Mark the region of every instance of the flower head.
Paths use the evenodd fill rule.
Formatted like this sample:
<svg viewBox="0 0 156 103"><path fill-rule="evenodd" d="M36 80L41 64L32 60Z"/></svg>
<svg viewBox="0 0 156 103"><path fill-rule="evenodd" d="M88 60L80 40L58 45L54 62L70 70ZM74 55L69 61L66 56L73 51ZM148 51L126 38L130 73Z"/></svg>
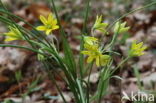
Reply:
<svg viewBox="0 0 156 103"><path fill-rule="evenodd" d="M129 27L124 27L126 26L126 22L122 23L118 22L117 21L114 28L114 32L117 33L122 33L126 32L131 28Z"/></svg>
<svg viewBox="0 0 156 103"><path fill-rule="evenodd" d="M84 38L84 42L87 44L91 45L98 44L98 39L94 37L86 36Z"/></svg>
<svg viewBox="0 0 156 103"><path fill-rule="evenodd" d="M132 46L131 44L131 48L129 54L131 56L139 56L144 55L144 52L143 51L148 48L146 47L148 46L143 46L143 42L141 42L137 44L136 41L133 41Z"/></svg>
<svg viewBox="0 0 156 103"><path fill-rule="evenodd" d="M38 26L36 29L41 31L45 31L48 36L53 30L55 30L59 28L58 24L57 26L57 21L52 14L53 13L50 13L47 19L43 16L41 14L40 19L43 24L42 26Z"/></svg>
<svg viewBox="0 0 156 103"><path fill-rule="evenodd" d="M95 61L97 66L102 66L106 65L109 61L110 60L110 56L108 55L103 55L99 48L98 41L97 43L98 39L97 38L91 37L87 37L83 40L85 41L84 46L85 49L87 49L83 51L80 53L87 55L88 55L87 62L87 63L91 63L94 59Z"/></svg>
<svg viewBox="0 0 156 103"><path fill-rule="evenodd" d="M9 41L18 40L22 40L23 39L22 34L19 30L18 28L9 26L10 31L8 33L4 33L4 34L6 37L5 41Z"/></svg>
<svg viewBox="0 0 156 103"><path fill-rule="evenodd" d="M102 32L103 33L107 32L106 31L105 28L109 25L107 23L103 23L102 20L102 16L97 16L96 19L95 24L94 22L93 28L94 30L98 30Z"/></svg>

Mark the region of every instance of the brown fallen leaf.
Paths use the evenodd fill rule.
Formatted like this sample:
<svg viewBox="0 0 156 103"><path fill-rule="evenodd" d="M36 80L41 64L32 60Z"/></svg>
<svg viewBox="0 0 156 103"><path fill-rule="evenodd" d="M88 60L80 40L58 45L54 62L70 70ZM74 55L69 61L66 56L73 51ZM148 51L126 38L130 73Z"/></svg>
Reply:
<svg viewBox="0 0 156 103"><path fill-rule="evenodd" d="M10 79L8 77L0 75L0 83L5 82L6 82Z"/></svg>
<svg viewBox="0 0 156 103"><path fill-rule="evenodd" d="M50 15L48 14L51 13L50 7L49 9L48 6L42 3L33 3L35 4L31 4L27 9L29 13L30 12L34 17L39 18L40 15L46 16Z"/></svg>
<svg viewBox="0 0 156 103"><path fill-rule="evenodd" d="M32 80L32 78L28 78L30 79L27 79L27 81L22 82L19 84L17 84L10 87L12 88L9 88L6 92L1 94L0 97L2 98L7 97L20 90L20 88L23 88L27 86Z"/></svg>

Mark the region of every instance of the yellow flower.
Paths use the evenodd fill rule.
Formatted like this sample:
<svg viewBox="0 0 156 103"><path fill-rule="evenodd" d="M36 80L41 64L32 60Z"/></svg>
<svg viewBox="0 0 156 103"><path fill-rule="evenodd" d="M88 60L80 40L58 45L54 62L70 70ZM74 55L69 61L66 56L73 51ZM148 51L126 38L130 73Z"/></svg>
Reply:
<svg viewBox="0 0 156 103"><path fill-rule="evenodd" d="M19 40L23 40L22 33L15 27L13 27L9 26L10 31L8 33L4 33L4 34L6 37L5 41L10 41Z"/></svg>
<svg viewBox="0 0 156 103"><path fill-rule="evenodd" d="M131 56L139 56L144 55L144 52L143 51L148 48L146 47L148 46L143 46L143 42L141 42L137 44L136 41L133 41L132 46L131 44L131 48L129 54Z"/></svg>
<svg viewBox="0 0 156 103"><path fill-rule="evenodd" d="M87 63L91 63L94 59L95 61L97 66L102 66L106 65L109 61L110 60L110 56L108 55L103 55L101 51L99 49L99 45L97 43L98 39L93 37L87 37L83 40L85 41L84 46L85 49L87 49L83 51L80 53L87 55L88 55L87 62Z"/></svg>
<svg viewBox="0 0 156 103"><path fill-rule="evenodd" d="M107 62L108 64L110 60L110 56L108 55L102 55L100 58L100 64L103 66L107 64Z"/></svg>
<svg viewBox="0 0 156 103"><path fill-rule="evenodd" d="M98 44L98 39L94 37L86 36L84 36L84 41L86 44L93 45Z"/></svg>
<svg viewBox="0 0 156 103"><path fill-rule="evenodd" d="M124 27L126 26L126 22L122 23L118 22L117 21L114 28L114 32L117 33L122 33L126 32L131 28L129 27Z"/></svg>
<svg viewBox="0 0 156 103"><path fill-rule="evenodd" d="M96 19L95 24L94 22L93 28L94 30L98 30L102 32L103 33L105 33L107 31L105 30L108 25L107 23L103 23L102 20L102 16L97 16Z"/></svg>
<svg viewBox="0 0 156 103"><path fill-rule="evenodd" d="M59 28L58 24L57 26L57 21L52 14L53 13L50 13L47 19L43 16L41 14L40 19L43 24L42 26L38 26L36 29L40 31L45 31L48 36L53 30L55 30Z"/></svg>
<svg viewBox="0 0 156 103"><path fill-rule="evenodd" d="M95 61L97 66L100 67L98 66L103 66L107 64L109 62L110 56L108 55L103 55L100 51L95 49L96 50L88 50L80 52L86 55L88 55L87 62L87 63L91 63L94 59Z"/></svg>

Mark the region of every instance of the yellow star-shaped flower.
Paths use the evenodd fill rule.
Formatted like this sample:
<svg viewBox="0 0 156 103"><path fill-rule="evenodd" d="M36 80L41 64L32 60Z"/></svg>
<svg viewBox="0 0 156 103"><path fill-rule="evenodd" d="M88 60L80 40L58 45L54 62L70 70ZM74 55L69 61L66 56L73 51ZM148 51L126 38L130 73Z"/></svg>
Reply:
<svg viewBox="0 0 156 103"><path fill-rule="evenodd" d="M57 21L52 14L53 13L50 13L47 19L43 16L41 14L40 19L43 24L42 26L38 26L36 29L40 31L45 31L48 36L53 30L55 30L59 28L58 24L57 26Z"/></svg>
<svg viewBox="0 0 156 103"><path fill-rule="evenodd" d="M93 37L85 37L84 39L85 43L84 44L84 48L87 49L83 51L80 53L87 55L88 55L87 62L87 63L91 63L94 59L95 61L97 66L102 66L106 65L109 61L110 60L110 56L108 55L103 55L99 48L98 41L98 39Z"/></svg>
<svg viewBox="0 0 156 103"><path fill-rule="evenodd" d="M143 46L143 42L141 42L137 44L136 41L133 41L132 46L131 44L131 48L129 54L131 56L139 56L144 55L144 52L143 51L148 48L146 47L148 46Z"/></svg>
<svg viewBox="0 0 156 103"><path fill-rule="evenodd" d="M84 42L87 44L93 45L98 44L98 39L94 37L86 36L84 36Z"/></svg>
<svg viewBox="0 0 156 103"><path fill-rule="evenodd" d="M116 22L114 29L114 32L117 33L122 33L127 32L130 28L131 27L126 27L126 22L120 23L121 22Z"/></svg>
<svg viewBox="0 0 156 103"><path fill-rule="evenodd" d="M9 26L10 31L8 33L4 33L4 34L6 37L5 41L10 41L19 40L23 40L22 33L17 29L19 28Z"/></svg>
<svg viewBox="0 0 156 103"><path fill-rule="evenodd" d="M96 19L95 24L94 22L93 28L94 30L98 30L102 32L103 33L107 32L106 31L106 27L108 26L108 23L104 23L102 20L102 16L97 16Z"/></svg>

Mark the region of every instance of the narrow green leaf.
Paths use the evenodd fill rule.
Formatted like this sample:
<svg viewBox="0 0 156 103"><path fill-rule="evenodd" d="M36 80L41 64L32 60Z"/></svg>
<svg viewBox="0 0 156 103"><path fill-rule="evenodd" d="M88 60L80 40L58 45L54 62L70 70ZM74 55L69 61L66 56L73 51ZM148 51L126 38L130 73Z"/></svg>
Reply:
<svg viewBox="0 0 156 103"><path fill-rule="evenodd" d="M69 44L67 40L66 35L60 21L57 11L55 5L54 0L50 0L51 2L51 8L52 6L57 19L59 27L60 27L60 31L61 37L63 41L63 47L65 55L65 58L66 62L65 62L68 67L70 71L74 77L75 79L77 77L76 70L76 64L73 53Z"/></svg>

